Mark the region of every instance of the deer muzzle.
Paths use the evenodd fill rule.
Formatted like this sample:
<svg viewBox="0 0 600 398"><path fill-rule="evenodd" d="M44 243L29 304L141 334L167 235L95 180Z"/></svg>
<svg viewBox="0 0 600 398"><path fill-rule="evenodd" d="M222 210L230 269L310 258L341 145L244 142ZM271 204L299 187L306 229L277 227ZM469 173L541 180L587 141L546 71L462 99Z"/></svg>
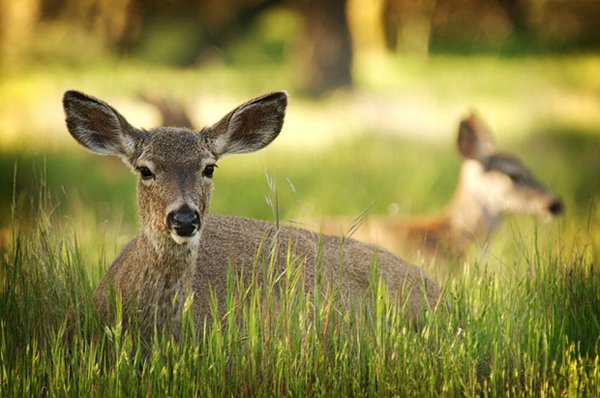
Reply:
<svg viewBox="0 0 600 398"><path fill-rule="evenodd" d="M200 224L200 220L198 212L194 210L187 205L185 205L175 211L171 212L167 216L167 224L171 230L173 230L179 237L191 237L198 231Z"/></svg>
<svg viewBox="0 0 600 398"><path fill-rule="evenodd" d="M553 216L557 216L561 214L564 210L564 206L563 202L559 199L555 199L548 205L548 209L549 213Z"/></svg>

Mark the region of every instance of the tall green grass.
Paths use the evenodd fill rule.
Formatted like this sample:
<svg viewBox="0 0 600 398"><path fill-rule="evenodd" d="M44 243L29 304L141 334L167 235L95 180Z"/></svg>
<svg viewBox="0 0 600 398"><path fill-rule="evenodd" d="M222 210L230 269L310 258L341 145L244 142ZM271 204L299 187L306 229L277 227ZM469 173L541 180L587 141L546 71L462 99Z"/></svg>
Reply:
<svg viewBox="0 0 600 398"><path fill-rule="evenodd" d="M534 239L524 256L514 256L514 268L528 271L502 275L488 270L485 264L473 264L462 276L446 281L439 305L416 327L406 321L403 308L390 299L384 286L373 278L370 300L355 311L339 311L337 293L324 289L313 301L306 299L300 271L290 255L287 274L245 284L230 273L225 315L218 317L215 302L213 316L203 322L195 323L187 302L183 331L178 341L157 333L151 347L146 349L136 328L123 330L120 316L106 324L97 321L90 297L101 273L112 259L100 235L81 238L72 219L62 216L43 190L33 212L35 223L19 219L19 205L13 209L12 241L2 254L0 273L0 396L8 396L356 396L600 396L600 277L594 257L583 251L547 250ZM275 277L285 278L279 300L275 301ZM76 219L89 221L83 209ZM101 230L92 220L86 228ZM269 267L268 260L256 267Z"/></svg>

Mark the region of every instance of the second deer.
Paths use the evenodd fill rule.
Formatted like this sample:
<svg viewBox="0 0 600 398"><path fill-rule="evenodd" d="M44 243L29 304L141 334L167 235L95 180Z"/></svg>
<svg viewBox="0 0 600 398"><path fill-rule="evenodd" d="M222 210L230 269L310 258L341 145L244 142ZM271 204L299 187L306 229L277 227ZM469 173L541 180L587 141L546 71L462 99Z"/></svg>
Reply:
<svg viewBox="0 0 600 398"><path fill-rule="evenodd" d="M463 158L458 184L451 200L441 212L435 215L404 219L399 217L369 217L364 220L356 220L353 228L352 221L339 219L323 219L320 224L320 230L327 233L350 233L356 239L376 243L397 253L419 252L426 261L443 262L450 260L464 260L472 246L483 248L506 215L513 214L527 214L550 218L560 214L564 207L562 201L536 178L533 174L515 155L497 148L486 125L474 112L460 122L457 143L458 149Z"/></svg>

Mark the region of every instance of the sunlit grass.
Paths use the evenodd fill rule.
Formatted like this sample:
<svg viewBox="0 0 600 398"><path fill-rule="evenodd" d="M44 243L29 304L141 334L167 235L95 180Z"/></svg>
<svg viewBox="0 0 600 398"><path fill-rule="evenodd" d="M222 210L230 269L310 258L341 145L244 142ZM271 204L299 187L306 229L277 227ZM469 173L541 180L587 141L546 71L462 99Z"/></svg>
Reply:
<svg viewBox="0 0 600 398"><path fill-rule="evenodd" d="M527 271L501 274L488 270L485 263L473 264L463 276L446 282L440 303L417 328L406 323L402 307L391 303L384 288L374 278L369 306L347 313L336 310L336 296L326 292L319 300L309 301L304 296L300 273L290 262L278 306L269 297L264 301L258 298L275 287L255 281L245 286L232 274L229 278L229 295L225 313L195 326L188 305L180 341L158 335L149 349L143 347L137 329L121 330L119 317L105 326L96 319L90 296L99 278L98 269L104 269L111 260L105 253L105 243L115 243L105 236L118 236L118 226L103 227L82 208L75 211L77 219L87 222L89 230L81 235L73 222L54 210L52 200L46 197L34 211L37 222L33 225L17 221L12 229L15 239L2 255L0 273L0 391L3 396L40 395L127 395L238 396L242 395L379 396L402 395L413 396L538 396L543 395L596 396L600 393L600 364L598 356L600 328L600 277L592 259L578 255L578 248L568 253L549 250L534 237L523 242L524 256L513 258L513 267Z"/></svg>

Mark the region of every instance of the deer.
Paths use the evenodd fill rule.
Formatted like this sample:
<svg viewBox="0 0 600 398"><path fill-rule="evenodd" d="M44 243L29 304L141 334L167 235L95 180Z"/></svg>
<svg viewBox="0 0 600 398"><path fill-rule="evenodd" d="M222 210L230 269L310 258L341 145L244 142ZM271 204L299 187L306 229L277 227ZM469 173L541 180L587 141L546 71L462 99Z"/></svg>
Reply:
<svg viewBox="0 0 600 398"><path fill-rule="evenodd" d="M133 127L119 112L104 101L78 91L69 90L64 93L63 104L68 131L79 144L96 154L118 156L137 176L137 203L140 226L138 234L127 243L102 277L93 296L94 304L102 318L112 316L111 297L120 297L124 320L131 315L136 320L144 338L150 336L155 327L179 335L184 302L190 298L195 322L202 326L211 314L210 303L216 298L221 316L227 296L228 268L235 275L241 277L254 274L257 256L265 258L274 253L273 266L278 274L286 273L286 257L290 256L302 266L306 295L312 294L318 278L317 267L322 263L323 278L332 284L338 282L343 302L353 302L367 294L374 263L381 279L391 293L405 304L411 321L434 306L440 294L438 285L420 268L395 256L386 250L361 242L261 220L208 213L217 161L227 155L254 152L267 146L278 136L282 127L288 99L286 92L275 92L255 98L233 109L214 124L198 130L180 127L160 127L148 130Z"/></svg>
<svg viewBox="0 0 600 398"><path fill-rule="evenodd" d="M328 233L345 233L357 239L378 244L397 254L417 253L421 258L435 266L458 261L465 261L472 246L486 247L491 237L506 216L512 214L534 215L548 220L564 212L564 205L560 198L537 179L515 154L497 149L489 128L476 112L472 112L461 120L458 129L457 147L462 159L458 182L451 200L439 213L427 216L415 216L411 218L391 217L368 217L352 221L325 217L315 229Z"/></svg>

